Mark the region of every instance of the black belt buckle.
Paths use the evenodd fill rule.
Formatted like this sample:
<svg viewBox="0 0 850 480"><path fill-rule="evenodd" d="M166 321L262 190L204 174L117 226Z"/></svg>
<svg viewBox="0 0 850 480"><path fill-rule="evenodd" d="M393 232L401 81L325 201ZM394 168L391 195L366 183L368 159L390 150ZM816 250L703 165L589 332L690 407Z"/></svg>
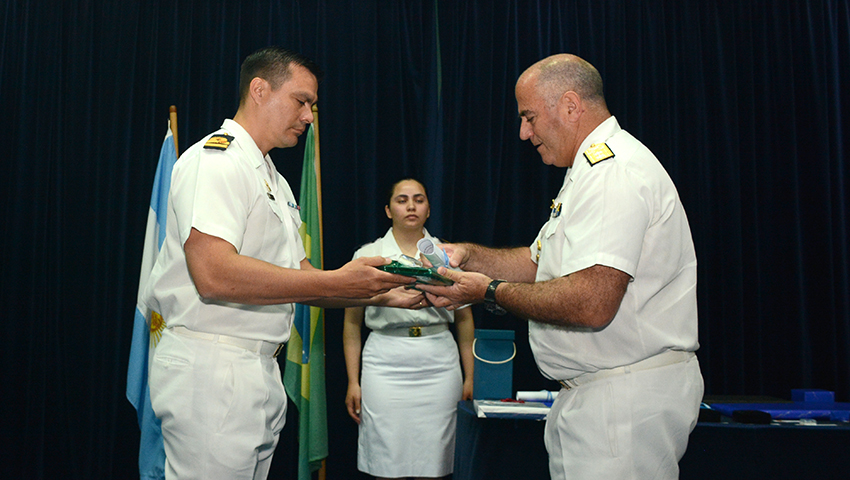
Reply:
<svg viewBox="0 0 850 480"><path fill-rule="evenodd" d="M413 327L409 327L409 332L408 330L409 337L421 337L422 335L421 327L419 326L411 326Z"/></svg>

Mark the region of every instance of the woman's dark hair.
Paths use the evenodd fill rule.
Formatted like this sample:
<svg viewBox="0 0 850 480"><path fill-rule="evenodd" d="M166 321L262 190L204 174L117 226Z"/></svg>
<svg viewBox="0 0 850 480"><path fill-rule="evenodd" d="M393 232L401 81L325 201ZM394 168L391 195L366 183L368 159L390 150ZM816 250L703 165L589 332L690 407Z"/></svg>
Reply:
<svg viewBox="0 0 850 480"><path fill-rule="evenodd" d="M386 205L390 205L392 200L395 189L399 184L405 181L412 181L416 182L421 186L426 197L428 196L427 189L423 182L415 178L411 177L408 177L400 179L391 185L387 194L387 201Z"/></svg>

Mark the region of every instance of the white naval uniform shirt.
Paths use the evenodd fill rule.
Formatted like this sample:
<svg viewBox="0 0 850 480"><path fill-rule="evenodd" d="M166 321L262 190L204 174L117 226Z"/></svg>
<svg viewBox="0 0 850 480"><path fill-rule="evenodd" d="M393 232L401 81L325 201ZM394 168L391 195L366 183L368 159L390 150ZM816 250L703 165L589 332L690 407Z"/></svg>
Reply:
<svg viewBox="0 0 850 480"><path fill-rule="evenodd" d="M174 165L168 201L168 214L165 240L150 277L146 294L152 310L159 312L168 327L183 326L192 330L284 344L289 338L295 304L259 306L202 300L190 277L183 248L192 228L227 241L233 245L239 254L259 259L284 268L298 269L306 255L298 231L301 221L297 203L287 182L277 171L268 155L264 157L250 135L235 121L226 119L220 130L206 137L188 149ZM218 133L234 137L226 150L203 148L208 139Z"/></svg>
<svg viewBox="0 0 850 480"><path fill-rule="evenodd" d="M530 247L532 260L538 263L536 281L543 281L567 275L598 264L618 269L632 277L618 311L611 323L601 330L558 327L530 321L529 339L538 367L545 376L556 380L569 379L585 373L632 364L668 350L695 351L698 347L696 288L696 256L686 215L673 182L655 156L641 143L621 128L613 116L597 127L583 142L554 203L556 207ZM591 165L583 154L591 145L605 142L615 156Z"/></svg>
<svg viewBox="0 0 850 480"><path fill-rule="evenodd" d="M365 314L365 325L372 330L409 326L423 326L444 323L450 323L454 321L454 314L444 308L429 307L418 310L384 307L366 307ZM385 236L361 247L354 254L353 259L362 257L381 256L397 261L403 253L394 238L391 227ZM438 243L442 242L438 239L430 235L427 230L423 228L424 235ZM422 254L417 250L416 259Z"/></svg>

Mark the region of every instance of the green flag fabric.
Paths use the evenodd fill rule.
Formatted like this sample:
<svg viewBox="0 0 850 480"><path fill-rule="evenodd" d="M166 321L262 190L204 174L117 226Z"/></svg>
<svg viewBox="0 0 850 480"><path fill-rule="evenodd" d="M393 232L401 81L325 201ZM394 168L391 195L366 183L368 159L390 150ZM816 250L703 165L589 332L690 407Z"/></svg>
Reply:
<svg viewBox="0 0 850 480"><path fill-rule="evenodd" d="M291 337L287 345L284 385L288 395L299 411L299 457L298 480L310 480L312 472L318 470L328 454L327 413L325 381L324 318L323 309L296 303L296 309ZM307 131L299 203L302 222L300 232L308 260L316 268L322 269L322 249L319 162L315 130L312 123Z"/></svg>

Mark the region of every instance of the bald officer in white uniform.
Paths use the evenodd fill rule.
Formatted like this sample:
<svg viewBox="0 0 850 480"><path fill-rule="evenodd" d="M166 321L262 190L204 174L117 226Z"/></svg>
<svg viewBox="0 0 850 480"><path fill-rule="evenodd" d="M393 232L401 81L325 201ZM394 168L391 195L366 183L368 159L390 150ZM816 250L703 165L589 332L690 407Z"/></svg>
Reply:
<svg viewBox="0 0 850 480"><path fill-rule="evenodd" d="M253 53L243 63L240 84L240 107L232 120L225 120L221 129L188 149L173 168L165 240L147 286L148 306L163 317L166 326L151 363L150 382L152 408L161 421L166 455L165 474L167 479L237 479L254 480L267 478L272 456L285 420L286 399L276 358L289 338L295 302L328 307L371 305L414 307L422 304L422 294L397 287L413 280L374 268L390 261L379 256L355 260L334 271L316 270L308 261L297 229L301 222L296 201L286 180L278 173L268 154L271 149L292 147L313 120L312 105L316 102L319 70L309 58L274 46Z"/></svg>
<svg viewBox="0 0 850 480"><path fill-rule="evenodd" d="M547 420L545 439L552 479L677 479L678 464L697 419L704 384L694 352L698 349L695 252L685 212L671 179L651 151L620 127L604 102L601 77L593 66L576 56L564 54L546 58L526 70L515 85L521 123L520 138L533 142L545 164L568 168L561 190L552 202L550 217L529 249L492 249L472 244L447 245L453 266L460 266L466 273L439 270L457 282L451 287L428 287L428 297L436 306L456 306L483 301L489 310L506 311L529 320L529 341L539 369L548 378L558 381L562 387Z"/></svg>

